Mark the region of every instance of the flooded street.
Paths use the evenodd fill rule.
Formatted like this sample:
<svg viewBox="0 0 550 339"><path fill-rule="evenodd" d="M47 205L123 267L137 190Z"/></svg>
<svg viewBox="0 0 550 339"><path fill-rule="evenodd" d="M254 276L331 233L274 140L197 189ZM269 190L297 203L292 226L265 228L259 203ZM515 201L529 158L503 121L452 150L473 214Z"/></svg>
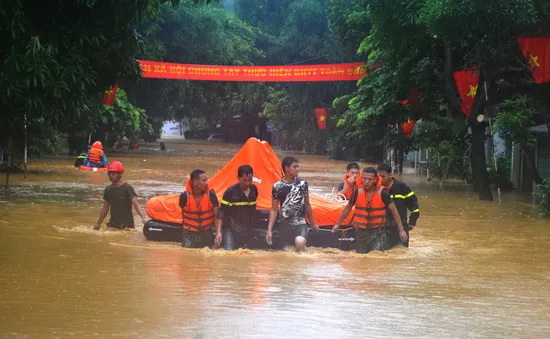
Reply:
<svg viewBox="0 0 550 339"><path fill-rule="evenodd" d="M417 228L411 234L411 247L363 255L331 249L309 249L307 253L257 251L183 250L179 244L149 242L143 237L140 218L134 213L137 229L130 231L92 230L102 205L103 189L109 182L105 173L80 172L74 169L72 156L32 160L28 180L20 174L11 175L10 189L0 195L0 337L11 338L136 338L247 338L251 337L406 338L434 337L441 338L520 338L549 337L550 324L550 223L536 218L528 197L510 194L503 196L503 203L480 202L468 186L450 182L442 188L414 175L403 176L419 197L421 214ZM212 177L242 145L189 142L168 145L169 152L163 154L146 148L135 154L107 152L109 160L121 160L127 169L123 179L134 186L142 208L151 196L181 192L191 170L201 168ZM314 194L329 193L342 179L346 162L326 160L323 156L298 155L302 177L308 180Z"/></svg>

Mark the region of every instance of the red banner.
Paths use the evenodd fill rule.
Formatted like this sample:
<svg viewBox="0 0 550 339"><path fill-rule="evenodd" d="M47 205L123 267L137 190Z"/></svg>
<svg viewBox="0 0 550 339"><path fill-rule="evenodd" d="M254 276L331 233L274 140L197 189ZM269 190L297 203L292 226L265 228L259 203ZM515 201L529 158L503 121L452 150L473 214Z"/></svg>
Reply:
<svg viewBox="0 0 550 339"><path fill-rule="evenodd" d="M462 70L454 73L454 77L457 89L460 96L462 102L461 109L466 116L468 120L470 119L472 106L476 96L478 87L479 77L476 71L470 70Z"/></svg>
<svg viewBox="0 0 550 339"><path fill-rule="evenodd" d="M364 63L360 62L356 63L334 64L304 65L280 66L233 66L211 65L180 64L142 60L138 60L142 69L142 76L145 78L152 78L186 80L234 81L245 82L306 82L329 81L357 81L365 74Z"/></svg>
<svg viewBox="0 0 550 339"><path fill-rule="evenodd" d="M103 103L108 106L113 106L114 104L115 99L117 91L118 91L118 84L117 84L113 87L114 86L110 86L109 90L107 90L104 92Z"/></svg>
<svg viewBox="0 0 550 339"><path fill-rule="evenodd" d="M317 118L317 123L319 130L322 130L326 128L326 122L328 118L328 112L327 108L316 108L315 110L316 120Z"/></svg>
<svg viewBox="0 0 550 339"><path fill-rule="evenodd" d="M546 82L550 82L550 37L521 37L517 39L523 53L528 63L535 81L538 84Z"/></svg>

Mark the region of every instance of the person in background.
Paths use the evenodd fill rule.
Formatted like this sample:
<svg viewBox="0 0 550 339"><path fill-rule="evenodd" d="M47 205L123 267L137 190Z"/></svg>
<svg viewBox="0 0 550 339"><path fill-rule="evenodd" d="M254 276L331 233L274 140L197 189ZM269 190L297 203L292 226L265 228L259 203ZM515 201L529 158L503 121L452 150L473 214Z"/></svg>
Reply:
<svg viewBox="0 0 550 339"><path fill-rule="evenodd" d="M96 167L100 168L107 167L107 158L103 150L102 142L96 140L92 145L85 160L84 159L85 166L90 167Z"/></svg>
<svg viewBox="0 0 550 339"><path fill-rule="evenodd" d="M407 226L405 229L408 234L415 226L419 217L419 207L418 200L415 194L405 182L392 178L392 167L387 164L383 164L378 167L378 174L381 178L381 182L385 189L389 192L390 196L394 202L399 213L402 224ZM406 242L401 241L396 223L391 214L388 219L390 228L390 243L391 247L401 244L407 247L409 246L408 236ZM407 223L407 209L411 212Z"/></svg>
<svg viewBox="0 0 550 339"><path fill-rule="evenodd" d="M213 243L213 234L212 229L218 222L218 215L219 203L214 191L208 189L208 176L203 170L194 170L191 174L186 186L186 190L180 194L179 204L181 208L183 220L182 231L182 247L187 248L195 248L212 247Z"/></svg>
<svg viewBox="0 0 550 339"><path fill-rule="evenodd" d="M347 165L346 172L344 176L344 180L338 187L338 193L344 195L348 201L351 196L353 191L357 186L356 180L359 176L360 169L359 165L355 162L354 162Z"/></svg>
<svg viewBox="0 0 550 339"><path fill-rule="evenodd" d="M238 248L245 248L253 235L253 223L256 210L256 202L258 195L258 188L252 183L253 177L253 170L251 166L245 165L238 167L237 174L238 183L231 186L226 190L221 201L221 206L218 215L218 223L216 227L215 245L220 246L222 239L222 225L223 227L223 244L225 250L234 250Z"/></svg>
<svg viewBox="0 0 550 339"><path fill-rule="evenodd" d="M141 209L137 200L137 196L132 186L122 180L124 169L123 164L117 161L112 161L108 167L108 177L111 183L104 191L104 204L97 221L93 228L95 230L99 230L101 224L110 211L112 216L106 226L120 229L127 228L135 228L132 211L132 205L141 218L142 222L145 224L147 220Z"/></svg>
<svg viewBox="0 0 550 339"><path fill-rule="evenodd" d="M299 171L299 164L296 158L288 157L282 160L282 169L285 176L273 185L272 192L272 206L269 217L266 240L269 245L272 245L272 230L278 216L278 225L280 237L283 246L294 245L297 251L302 251L306 249L307 242L308 226L306 219L306 215L315 231L319 230L313 217L311 205L309 200L308 187L307 181L298 177ZM280 203L280 213L278 209Z"/></svg>

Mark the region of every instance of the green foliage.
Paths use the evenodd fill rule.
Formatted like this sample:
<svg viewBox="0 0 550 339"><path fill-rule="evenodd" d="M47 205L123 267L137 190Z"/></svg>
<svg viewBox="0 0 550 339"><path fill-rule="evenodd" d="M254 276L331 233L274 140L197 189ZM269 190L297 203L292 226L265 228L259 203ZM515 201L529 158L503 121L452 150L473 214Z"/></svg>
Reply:
<svg viewBox="0 0 550 339"><path fill-rule="evenodd" d="M151 124L149 124L145 110L134 106L128 100L126 93L123 89L119 89L116 96L114 105L112 106L102 105L97 116L98 121L92 124L97 126L101 131L116 135L118 140L125 137L131 140L137 140L143 130L146 130L149 134L153 133Z"/></svg>
<svg viewBox="0 0 550 339"><path fill-rule="evenodd" d="M494 134L502 130L505 140L512 143L518 143L522 148L531 149L535 148L536 137L527 129L533 125L533 119L536 114L536 110L531 98L525 97L516 97L516 98L504 101L501 107L501 111L497 116L493 128Z"/></svg>
<svg viewBox="0 0 550 339"><path fill-rule="evenodd" d="M537 210L540 217L546 218L550 218L550 180L545 179L541 185L538 185L535 194L536 199L540 202Z"/></svg>

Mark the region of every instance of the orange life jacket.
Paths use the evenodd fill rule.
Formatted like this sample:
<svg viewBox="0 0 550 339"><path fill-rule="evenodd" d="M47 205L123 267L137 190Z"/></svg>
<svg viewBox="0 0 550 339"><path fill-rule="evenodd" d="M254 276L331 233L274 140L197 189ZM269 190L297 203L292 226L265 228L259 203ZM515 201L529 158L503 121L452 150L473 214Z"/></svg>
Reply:
<svg viewBox="0 0 550 339"><path fill-rule="evenodd" d="M358 191L357 200L355 204L355 214L353 218L353 225L361 229L372 229L384 227L386 226L386 205L383 203L381 194L383 191L383 187L379 186L372 194L370 201L368 201L368 195L364 187L358 187Z"/></svg>
<svg viewBox="0 0 550 339"><path fill-rule="evenodd" d="M344 194L347 200L350 200L352 194L354 190L357 186L357 181L359 178L359 176L356 180L355 184L350 183L348 179L350 178L348 177L346 173L344 176L344 181L346 185L347 183L348 188Z"/></svg>
<svg viewBox="0 0 550 339"><path fill-rule="evenodd" d="M96 163L99 164L101 163L101 159L104 154L104 152L103 150L98 148L92 147L89 152L88 157L88 161L92 163Z"/></svg>
<svg viewBox="0 0 550 339"><path fill-rule="evenodd" d="M183 219L183 229L193 232L198 232L210 230L214 225L214 216L213 205L210 200L210 191L204 192L201 198L199 206L197 206L197 201L192 193L191 180L189 180L186 189L185 193L187 196L187 202L182 211Z"/></svg>

